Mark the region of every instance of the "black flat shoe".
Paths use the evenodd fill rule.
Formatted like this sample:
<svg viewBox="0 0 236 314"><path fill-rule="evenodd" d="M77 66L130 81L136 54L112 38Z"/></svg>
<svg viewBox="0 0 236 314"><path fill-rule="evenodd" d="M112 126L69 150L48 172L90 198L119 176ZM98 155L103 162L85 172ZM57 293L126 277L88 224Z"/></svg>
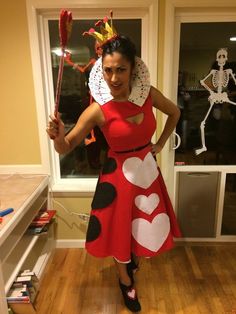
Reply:
<svg viewBox="0 0 236 314"><path fill-rule="evenodd" d="M135 289L132 284L129 286L127 286L123 284L119 281L119 285L124 299L124 302L126 306L129 310L133 312L137 312L141 311L141 306L138 300L137 294Z"/></svg>

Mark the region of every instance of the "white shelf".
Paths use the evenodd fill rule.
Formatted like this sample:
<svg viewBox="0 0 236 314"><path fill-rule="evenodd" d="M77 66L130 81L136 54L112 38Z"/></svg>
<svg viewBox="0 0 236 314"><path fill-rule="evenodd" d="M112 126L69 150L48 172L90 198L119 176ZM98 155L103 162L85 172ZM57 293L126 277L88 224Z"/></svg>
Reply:
<svg viewBox="0 0 236 314"><path fill-rule="evenodd" d="M11 273L9 278L5 281L6 278L4 278L5 284L5 293L7 294L12 284L20 271L31 251L35 245L35 244L38 240L39 236L33 236L25 235L18 244L18 250L17 248L13 251L14 255L14 256L9 256L9 257L3 265L3 277L7 276L6 275L6 267L8 259L12 262L16 261L17 255L19 259L19 254L21 250L19 250L19 248L21 249L25 247L24 242L28 242L27 240L31 239L27 246L17 264L10 264L11 266L13 265L14 269Z"/></svg>
<svg viewBox="0 0 236 314"><path fill-rule="evenodd" d="M40 278L54 247L54 234L52 224L47 234L41 234L33 235L27 232L28 227L40 209L47 209L48 199L48 187L49 179L47 175L4 175L0 175L0 195L1 201L5 208L13 206L14 210L12 214L5 216L3 222L0 226L0 312L2 314L8 314L6 299L2 296L6 295L15 279L21 270L28 269L32 270Z"/></svg>

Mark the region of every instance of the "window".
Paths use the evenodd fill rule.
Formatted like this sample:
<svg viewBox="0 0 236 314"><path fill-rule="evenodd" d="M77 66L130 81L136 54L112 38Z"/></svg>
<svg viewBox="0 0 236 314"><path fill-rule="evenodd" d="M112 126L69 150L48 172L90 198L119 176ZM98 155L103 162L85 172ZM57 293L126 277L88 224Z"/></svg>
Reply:
<svg viewBox="0 0 236 314"><path fill-rule="evenodd" d="M95 50L95 39L90 36L82 36L83 33L93 27L96 21L87 19L85 20L73 20L72 33L68 44L64 68L59 110L67 132L72 129L80 115L90 103L90 97L88 83L89 73L97 56ZM60 167L60 178L70 178L97 177L98 174L106 158L108 146L102 133L97 126L87 137L85 140L70 153L66 155L60 155L59 159ZM53 82L55 94L59 64L60 54L58 27L58 20L49 20L48 23L49 32ZM120 34L124 34L132 39L136 46L138 56L141 56L141 19L125 19L121 20L114 20L114 25Z"/></svg>
<svg viewBox="0 0 236 314"><path fill-rule="evenodd" d="M181 111L181 117L177 126L177 132L181 137L182 142L180 147L176 151L175 158L176 164L195 165L236 165L236 149L235 145L236 137L236 84L235 80L229 71L231 69L234 76L236 72L236 44L229 39L233 36L236 25L236 22L220 22L216 23L181 23L180 49L179 68L178 91L178 105ZM210 93L207 88L211 90L218 95L227 95L227 99L223 101L219 99L215 101L211 109L209 99ZM221 68L218 60L221 56L221 53L217 54L220 48L226 48L227 55L221 57L228 57L225 64ZM198 155L197 152L202 145L202 135L204 138L207 150ZM208 74L213 70L215 74L208 77ZM205 118L205 126L199 127ZM203 80L206 86L199 82ZM225 82L219 82L222 78Z"/></svg>
<svg viewBox="0 0 236 314"><path fill-rule="evenodd" d="M42 169L37 171L51 174L54 191L83 192L93 192L96 186L98 173L106 156L106 145L97 128L94 132L97 140L94 145L89 146L83 143L72 153L67 156L60 156L54 151L53 144L48 138L45 129L49 114L54 111L54 91L58 68L58 57L52 49L59 46L58 19L61 8L67 8L68 3L64 0L58 1L49 1L27 0L28 20L35 90L41 151ZM146 3L141 0L130 2L119 0L119 7L113 9L118 31L131 37L135 43L139 54L149 67L152 85L156 86L157 72L157 27L158 23L157 14L157 1L151 0ZM67 47L71 52L71 60L83 67L94 55L93 38L81 36L82 32L94 26L94 22L108 14L107 2L103 0L99 1L99 9L97 1L92 0L85 4L78 1L70 9L73 15L72 36ZM71 128L82 111L89 103L89 97L87 87L87 82L90 68L85 74L75 70L66 62L64 69L60 108L67 130Z"/></svg>

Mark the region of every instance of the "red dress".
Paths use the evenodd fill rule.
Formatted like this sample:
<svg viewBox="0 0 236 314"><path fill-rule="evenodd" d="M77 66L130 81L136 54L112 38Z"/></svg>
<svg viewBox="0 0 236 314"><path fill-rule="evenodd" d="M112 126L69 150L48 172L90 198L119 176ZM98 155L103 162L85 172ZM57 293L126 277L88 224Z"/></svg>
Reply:
<svg viewBox="0 0 236 314"><path fill-rule="evenodd" d="M181 235L171 203L161 173L151 152L150 140L156 129L156 121L152 109L152 101L149 95L142 107L130 102L117 102L112 100L101 106L106 121L102 130L110 148L107 161L104 165L100 175L92 203L92 209L86 237L86 248L90 254L99 257L112 256L121 262L129 262L131 252L138 256L151 257L156 255L173 247L173 238ZM143 113L143 119L140 124L129 122L127 118ZM137 151L129 151L137 147Z"/></svg>

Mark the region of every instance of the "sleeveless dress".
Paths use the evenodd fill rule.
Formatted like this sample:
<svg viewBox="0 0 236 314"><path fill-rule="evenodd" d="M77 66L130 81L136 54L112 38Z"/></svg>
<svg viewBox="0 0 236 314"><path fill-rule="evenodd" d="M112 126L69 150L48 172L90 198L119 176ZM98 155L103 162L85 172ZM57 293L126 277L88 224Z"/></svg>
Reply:
<svg viewBox="0 0 236 314"><path fill-rule="evenodd" d="M138 106L130 101L118 102L111 100L101 106L105 119L105 124L101 129L109 145L108 158L101 171L92 203L92 208L86 238L86 248L89 253L97 257L113 256L118 262L129 263L132 251L136 256L151 257L174 247L173 237L180 237L181 235L171 203L159 168L151 152L150 140L156 129L156 121L152 109L152 102L150 94L142 106ZM127 118L143 113L143 120L138 124L129 122ZM139 149L131 151L134 147Z"/></svg>

